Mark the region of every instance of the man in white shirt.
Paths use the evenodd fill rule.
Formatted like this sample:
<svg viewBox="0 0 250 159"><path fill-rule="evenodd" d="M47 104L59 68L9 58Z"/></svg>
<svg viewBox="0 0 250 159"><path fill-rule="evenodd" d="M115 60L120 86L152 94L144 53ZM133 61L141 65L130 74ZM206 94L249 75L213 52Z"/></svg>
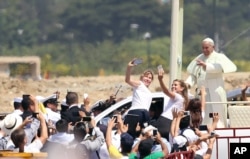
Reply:
<svg viewBox="0 0 250 159"><path fill-rule="evenodd" d="M22 98L20 97L15 97L13 102L14 110L12 113L14 113L18 115L22 115L23 114L23 110L21 102L22 102Z"/></svg>
<svg viewBox="0 0 250 159"><path fill-rule="evenodd" d="M189 64L186 71L190 74L186 81L187 84L192 87L192 86L197 85L197 89L203 86L206 88L206 102L225 102L227 101L225 89L224 88L223 73L236 72L237 68L234 63L223 54L215 52L214 48L214 44L213 39L207 38L202 41L202 49L203 53L198 56ZM205 117L202 124L207 124L211 122L211 121L208 115L209 113L216 112L220 114L220 121L217 127L226 127L227 117L227 108L226 104L210 104L206 105L205 112Z"/></svg>
<svg viewBox="0 0 250 159"><path fill-rule="evenodd" d="M64 145L68 145L74 138L74 135L73 134L69 134L68 131L68 123L65 119L61 119L57 121L55 125L56 127L57 133L56 133L52 135L48 138L48 141L53 142L59 143Z"/></svg>
<svg viewBox="0 0 250 159"><path fill-rule="evenodd" d="M61 117L60 113L57 112L58 103L60 103L57 100L56 94L53 94L44 101L43 102L44 107L45 105L46 113L46 119L52 121L53 125L54 124L59 120L61 119Z"/></svg>

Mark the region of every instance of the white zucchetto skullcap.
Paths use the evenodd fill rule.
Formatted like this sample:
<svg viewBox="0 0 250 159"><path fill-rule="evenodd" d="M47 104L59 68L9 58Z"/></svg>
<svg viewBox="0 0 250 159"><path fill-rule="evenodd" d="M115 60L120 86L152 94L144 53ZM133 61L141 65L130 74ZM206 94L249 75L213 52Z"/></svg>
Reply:
<svg viewBox="0 0 250 159"><path fill-rule="evenodd" d="M206 38L201 42L208 42L214 46L214 41L210 38Z"/></svg>

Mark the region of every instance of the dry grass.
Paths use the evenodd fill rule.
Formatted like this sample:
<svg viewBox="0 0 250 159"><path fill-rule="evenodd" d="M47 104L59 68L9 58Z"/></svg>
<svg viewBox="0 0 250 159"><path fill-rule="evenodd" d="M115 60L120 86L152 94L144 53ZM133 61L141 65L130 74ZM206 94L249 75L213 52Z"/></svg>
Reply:
<svg viewBox="0 0 250 159"><path fill-rule="evenodd" d="M12 102L14 97L22 96L22 94L40 95L45 97L51 95L53 92L58 91L61 93L60 98L61 102L64 98L67 91L74 91L79 93L80 98L80 102L82 102L82 97L83 93L88 93L91 100L92 104L96 101L102 99L107 99L110 95L115 93L119 86L119 85L123 85L121 89L116 98L125 97L132 94L131 89L124 81L124 76L112 75L114 76L83 77L62 77L53 79L37 81L29 80L23 81L23 80L7 78L1 80L1 85L0 94L1 92L0 103L1 104L0 111L1 113L10 112L13 110ZM250 74L246 72L240 72L236 73L225 74L225 86L226 90L229 90L240 87L241 85L250 80ZM152 92L159 90L159 83L156 77L150 87ZM164 76L164 80L168 83L168 75ZM186 79L187 75L183 73L182 78ZM139 78L139 76L134 76L131 78Z"/></svg>

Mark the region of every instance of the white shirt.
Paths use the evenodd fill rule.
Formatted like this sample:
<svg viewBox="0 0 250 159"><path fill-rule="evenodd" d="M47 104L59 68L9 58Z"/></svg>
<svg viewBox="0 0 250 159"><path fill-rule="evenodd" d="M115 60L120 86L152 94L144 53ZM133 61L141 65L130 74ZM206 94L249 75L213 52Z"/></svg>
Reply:
<svg viewBox="0 0 250 159"><path fill-rule="evenodd" d="M144 109L149 110L152 100L152 96L150 91L140 80L140 85L137 87L133 87L133 94L132 105L130 109L131 110L140 109Z"/></svg>
<svg viewBox="0 0 250 159"><path fill-rule="evenodd" d="M47 111L46 115L46 119L47 121L50 120L54 123L52 124L54 124L59 120L61 119L61 115L58 113L53 111L49 108L46 108L46 113Z"/></svg>
<svg viewBox="0 0 250 159"><path fill-rule="evenodd" d="M167 104L166 106L165 104L163 111L161 115L162 116L171 120L173 120L172 111L173 108L177 108L178 112L179 111L184 109L184 98L179 93L175 93L175 95L174 99L170 98Z"/></svg>
<svg viewBox="0 0 250 159"><path fill-rule="evenodd" d="M206 101L209 102L225 102L227 101L226 94L224 87L223 73L226 73L235 72L237 68L236 67L234 63L223 54L222 53L218 53L214 51L207 58L203 53L198 56L188 65L187 70L190 75L185 82L191 85L192 86L197 85L198 87L205 86L206 90ZM205 106L205 112L206 114L202 124L210 124L212 120L208 117L208 113L214 112L218 112L220 115L220 123L224 123L219 127L223 127L226 125L227 113L227 105L225 104L210 104ZM198 66L196 60L199 59L205 62L206 64L206 69L200 66Z"/></svg>
<svg viewBox="0 0 250 159"><path fill-rule="evenodd" d="M24 152L32 153L36 153L40 152L40 150L43 146L42 142L38 139L35 139L32 143L27 146L24 147ZM17 148L12 151L16 152L19 152L19 148Z"/></svg>
<svg viewBox="0 0 250 159"><path fill-rule="evenodd" d="M185 145L186 143L187 142L192 143L198 140L199 138L195 133L193 130L186 128L188 129L185 129L183 133L182 134L182 135L178 135L174 137L173 138L173 143L175 143L179 145L179 147L181 147ZM179 130L179 134L181 133L181 130Z"/></svg>
<svg viewBox="0 0 250 159"><path fill-rule="evenodd" d="M118 150L120 148L121 140L121 134L115 133L118 131L114 130L111 132L111 138L112 142L111 140L113 146L114 145Z"/></svg>
<svg viewBox="0 0 250 159"><path fill-rule="evenodd" d="M208 148L208 144L206 142L202 141L200 144L200 149L195 152L195 154L198 154L202 156L206 154Z"/></svg>
<svg viewBox="0 0 250 159"><path fill-rule="evenodd" d="M66 145L74 139L74 135L73 134L69 134L64 132L59 132L55 134L50 136L48 139L48 141L53 142L54 142Z"/></svg>
<svg viewBox="0 0 250 159"><path fill-rule="evenodd" d="M19 109L15 109L12 113L19 115L22 115L24 113Z"/></svg>

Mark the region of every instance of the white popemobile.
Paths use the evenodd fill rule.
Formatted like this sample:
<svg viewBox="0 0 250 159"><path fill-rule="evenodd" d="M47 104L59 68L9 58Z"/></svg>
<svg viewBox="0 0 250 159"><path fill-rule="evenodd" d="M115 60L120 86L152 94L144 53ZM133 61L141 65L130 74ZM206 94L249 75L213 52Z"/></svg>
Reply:
<svg viewBox="0 0 250 159"><path fill-rule="evenodd" d="M221 158L225 159L229 158L230 151L229 150L230 143L250 143L250 117L249 119L250 113L250 106L243 106L243 103L250 103L250 102L231 102L227 102L228 106L229 119L228 128L219 128L215 130L215 133L219 135L215 144L213 148L212 155L211 159L221 159ZM130 108L132 100L131 95L113 105L108 108L96 116L95 115L95 119L97 124L106 124L108 120L112 117L114 112L123 112L123 116L126 115L127 110ZM152 95L152 100L151 107L157 107L158 111L162 111L163 106L164 106L170 98L162 92L153 92ZM239 91L235 90L227 93L228 99L230 99L239 95ZM250 93L250 89L248 89L247 94L249 97ZM238 105L231 105L236 104ZM211 121L212 124L212 118Z"/></svg>

